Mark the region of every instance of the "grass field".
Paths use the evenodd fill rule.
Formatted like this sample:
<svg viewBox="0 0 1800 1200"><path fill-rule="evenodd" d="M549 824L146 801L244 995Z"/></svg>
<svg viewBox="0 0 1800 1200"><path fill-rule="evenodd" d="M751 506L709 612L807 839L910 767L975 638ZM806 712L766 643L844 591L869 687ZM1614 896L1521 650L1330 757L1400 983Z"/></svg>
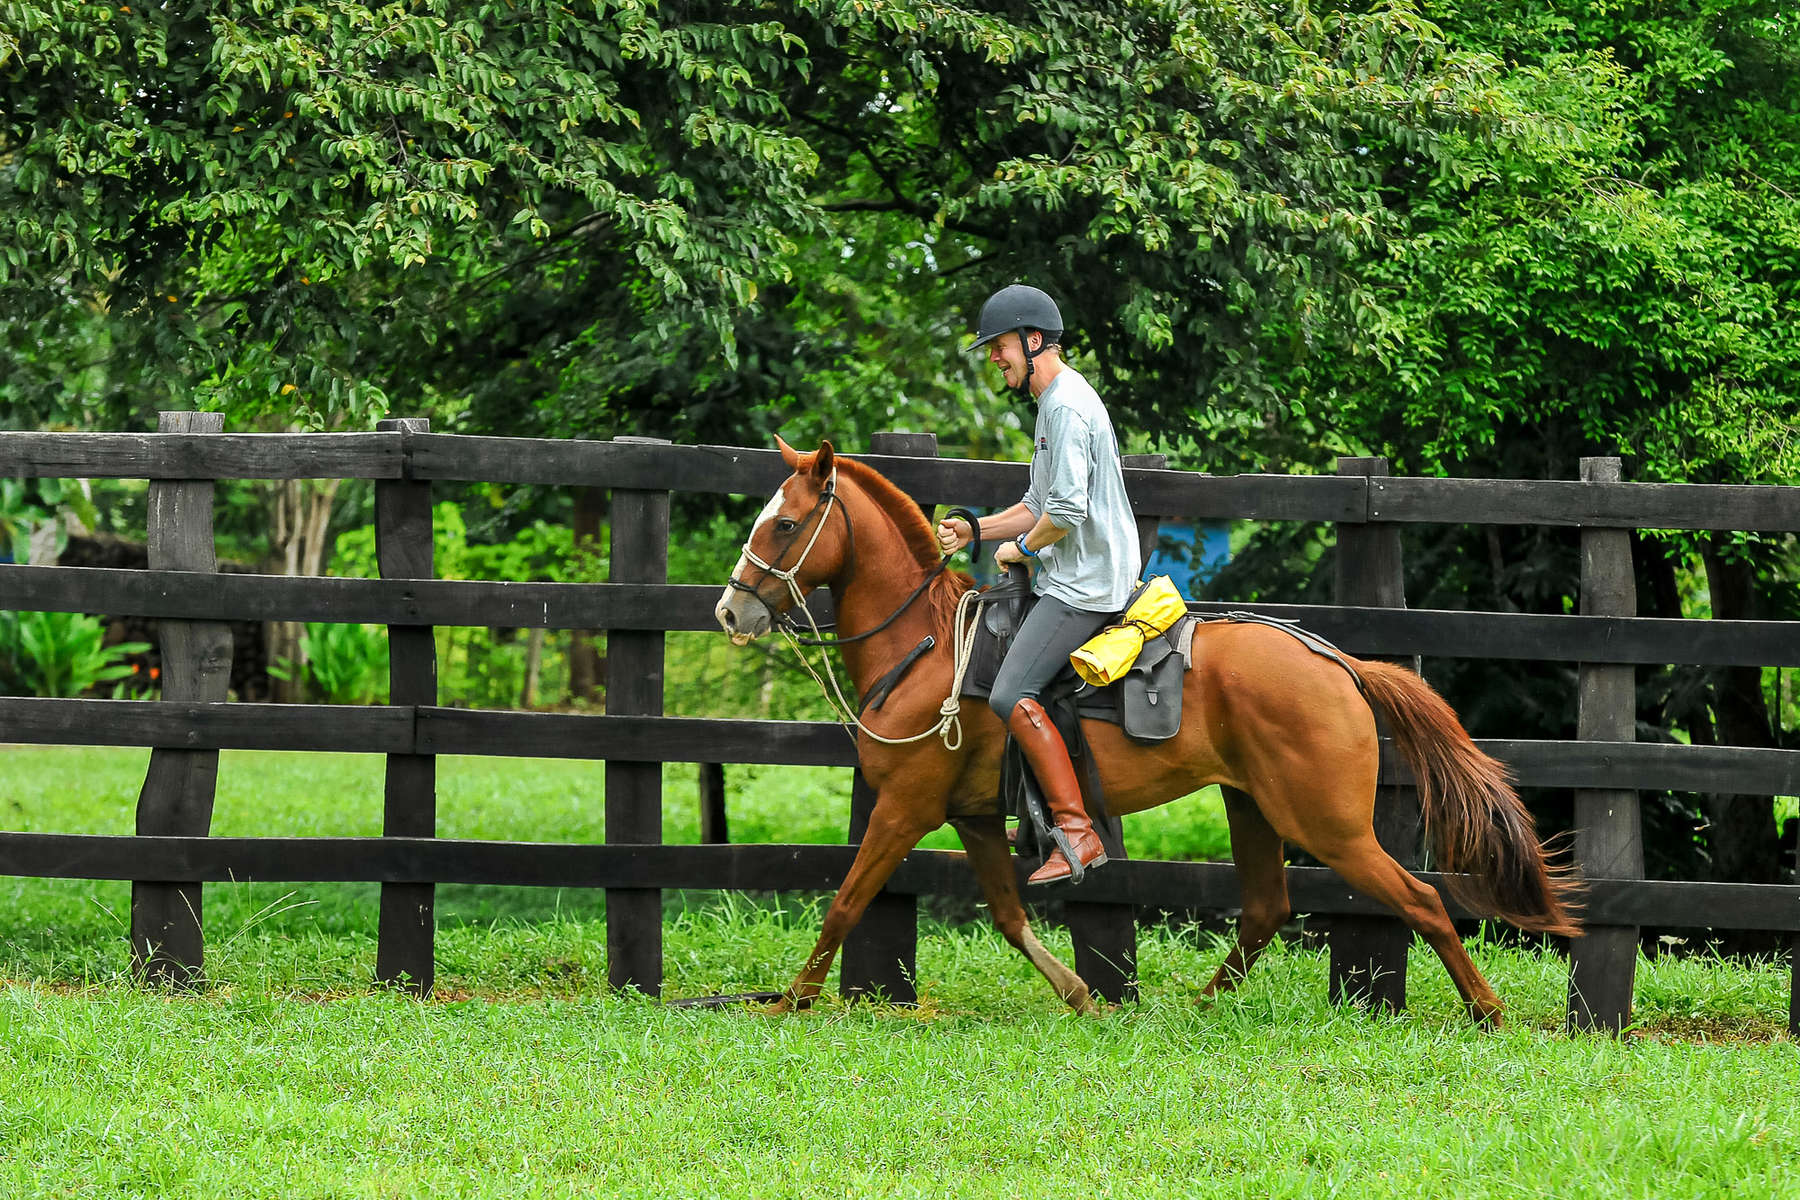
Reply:
<svg viewBox="0 0 1800 1200"><path fill-rule="evenodd" d="M1383 1019L1325 1004L1325 956L1278 942L1242 993L1205 1005L1192 1003L1224 946L1192 931L1145 929L1140 945L1143 1001L1097 1020L1067 1015L1032 970L982 926L924 923L918 1010L837 1006L793 1018L679 1010L605 992L604 930L597 895L517 889L440 888L439 999L423 1004L371 989L375 888L207 887L209 987L193 996L138 992L124 980L127 885L0 879L0 1052L8 1063L0 1106L0 1196L794 1196L1800 1196L1800 1050L1784 1037L1787 970L1666 956L1639 964L1639 1029L1624 1039L1562 1035L1566 966L1553 956L1480 942L1471 948L1514 1015L1498 1035L1468 1028L1442 970L1416 949L1405 1015ZM666 934L667 992L679 996L781 986L816 936L820 898L672 896ZM226 754L215 830L220 833L371 834L379 827L380 761L342 755ZM599 838L601 765L447 758L441 765L441 831L449 837ZM144 753L46 748L5 751L0 827L71 832L129 832ZM731 774L737 840L837 840L848 804L839 773ZM1204 856L1220 837L1216 812L1200 802L1170 809L1133 837ZM691 773L670 772L669 840L694 839Z"/></svg>

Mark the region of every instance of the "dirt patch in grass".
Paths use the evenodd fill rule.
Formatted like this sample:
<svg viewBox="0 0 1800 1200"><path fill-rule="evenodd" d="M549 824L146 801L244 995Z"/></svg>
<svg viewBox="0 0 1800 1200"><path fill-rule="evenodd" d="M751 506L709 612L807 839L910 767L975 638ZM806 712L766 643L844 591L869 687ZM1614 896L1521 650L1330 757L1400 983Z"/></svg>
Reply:
<svg viewBox="0 0 1800 1200"><path fill-rule="evenodd" d="M1629 1036L1669 1043L1702 1044L1763 1044L1789 1039L1789 1032L1785 1024L1777 1020L1758 1017L1739 1017L1700 1014L1688 1016L1662 1016L1640 1023L1627 1032Z"/></svg>

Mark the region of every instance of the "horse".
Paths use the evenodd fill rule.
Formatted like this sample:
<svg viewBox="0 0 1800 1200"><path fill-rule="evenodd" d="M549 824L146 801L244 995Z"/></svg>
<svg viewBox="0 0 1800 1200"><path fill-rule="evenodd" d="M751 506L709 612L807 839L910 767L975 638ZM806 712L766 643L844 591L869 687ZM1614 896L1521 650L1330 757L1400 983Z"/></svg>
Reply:
<svg viewBox="0 0 1800 1200"><path fill-rule="evenodd" d="M1468 956L1436 890L1404 869L1380 846L1372 826L1380 751L1374 709L1380 710L1417 783L1425 828L1453 896L1469 910L1534 932L1577 937L1576 880L1550 864L1503 765L1476 748L1448 703L1419 676L1403 667L1345 657L1360 681L1281 630L1253 623L1204 622L1196 626L1180 733L1162 744L1137 744L1111 723L1083 720L1108 809L1114 816L1142 812L1216 783L1222 788L1242 902L1237 938L1200 998L1236 988L1292 912L1285 877L1285 845L1300 846L1358 891L1391 909L1438 954L1473 1021L1496 1028L1504 1018L1502 1002ZM966 573L947 570L930 523L912 499L868 464L835 453L829 440L805 454L775 439L791 475L760 510L714 613L723 630L739 646L770 631L818 586L832 591L842 660L860 697L929 634L936 643L861 720L856 746L861 768L876 797L865 836L824 918L818 941L772 1011L807 1008L818 996L842 942L905 856L931 831L948 822L957 830L1000 934L1043 974L1061 1000L1080 1013L1100 1011L1086 984L1040 943L1026 918L998 796L1004 726L983 702L955 711L953 631L958 605L975 584ZM953 724L959 736L924 736Z"/></svg>

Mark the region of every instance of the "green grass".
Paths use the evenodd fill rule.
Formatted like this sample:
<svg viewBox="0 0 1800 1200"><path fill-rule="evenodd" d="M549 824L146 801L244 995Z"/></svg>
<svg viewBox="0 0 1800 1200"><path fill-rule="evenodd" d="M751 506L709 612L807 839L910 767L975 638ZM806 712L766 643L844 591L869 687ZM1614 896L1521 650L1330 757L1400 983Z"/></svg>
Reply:
<svg viewBox="0 0 1800 1200"><path fill-rule="evenodd" d="M1 1196L242 1196L951 1196L1800 1196L1800 1054L1784 1036L1788 975L1782 967L1666 957L1639 963L1637 1031L1623 1039L1563 1035L1566 966L1553 956L1479 941L1470 947L1514 1017L1498 1035L1470 1029L1444 972L1415 945L1406 1014L1388 1019L1327 1005L1324 955L1278 941L1241 993L1206 1005L1192 1002L1225 946L1193 931L1145 929L1139 943L1143 1001L1096 1020L1067 1015L1032 969L983 926L922 922L918 1010L825 1005L798 1018L681 1010L605 993L605 935L597 896L525 889L440 889L439 1000L422 1004L372 989L374 888L207 887L209 986L192 996L137 991L123 978L126 885L0 879ZM817 935L821 897L672 896L664 934L669 996L756 990L784 985ZM346 756L226 754L217 833L374 833L379 823L380 760ZM601 765L448 758L442 765L441 831L452 837L599 838ZM145 756L138 752L23 750L0 753L10 775L0 825L71 832L128 832ZM740 840L838 840L848 804L839 772L799 773L733 774L733 834ZM1219 831L1205 803L1175 807L1159 836L1192 848ZM692 774L672 770L667 786L669 840L693 840ZM1066 958L1068 937L1053 927L1044 936Z"/></svg>
<svg viewBox="0 0 1800 1200"><path fill-rule="evenodd" d="M1392 1020L1325 1006L1323 956L1276 947L1243 993L1206 1006L1190 998L1221 947L1159 932L1143 938L1145 1001L1099 1020L1063 1014L1027 966L983 933L930 928L921 944L922 1010L842 1009L774 1020L741 1012L686 1012L600 993L599 925L565 920L445 932L446 972L494 993L424 1005L365 990L318 994L230 985L197 997L165 998L111 985L80 989L17 985L0 991L0 1049L14 1066L0 1113L0 1192L10 1196L514 1196L1059 1195L1603 1197L1784 1196L1800 1190L1793 1104L1800 1068L1792 1044L1743 1039L1781 999L1778 975L1667 959L1645 965L1645 1008L1657 1019L1700 1005L1707 1017L1681 1037L1567 1039L1559 1033L1563 973L1546 957L1484 946L1478 956L1520 1018L1502 1034L1479 1033L1465 1025L1440 971L1419 964L1410 1012ZM672 993L766 986L797 962L815 916L740 904L687 914L667 931Z"/></svg>

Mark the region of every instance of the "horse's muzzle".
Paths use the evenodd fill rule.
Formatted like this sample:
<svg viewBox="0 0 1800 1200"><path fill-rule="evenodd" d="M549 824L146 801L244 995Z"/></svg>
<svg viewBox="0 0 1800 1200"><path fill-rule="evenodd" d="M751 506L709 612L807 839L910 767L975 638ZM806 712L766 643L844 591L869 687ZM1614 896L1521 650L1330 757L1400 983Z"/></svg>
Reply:
<svg viewBox="0 0 1800 1200"><path fill-rule="evenodd" d="M752 592L726 587L715 609L715 617L724 631L735 645L743 646L771 629L772 621L768 607Z"/></svg>

